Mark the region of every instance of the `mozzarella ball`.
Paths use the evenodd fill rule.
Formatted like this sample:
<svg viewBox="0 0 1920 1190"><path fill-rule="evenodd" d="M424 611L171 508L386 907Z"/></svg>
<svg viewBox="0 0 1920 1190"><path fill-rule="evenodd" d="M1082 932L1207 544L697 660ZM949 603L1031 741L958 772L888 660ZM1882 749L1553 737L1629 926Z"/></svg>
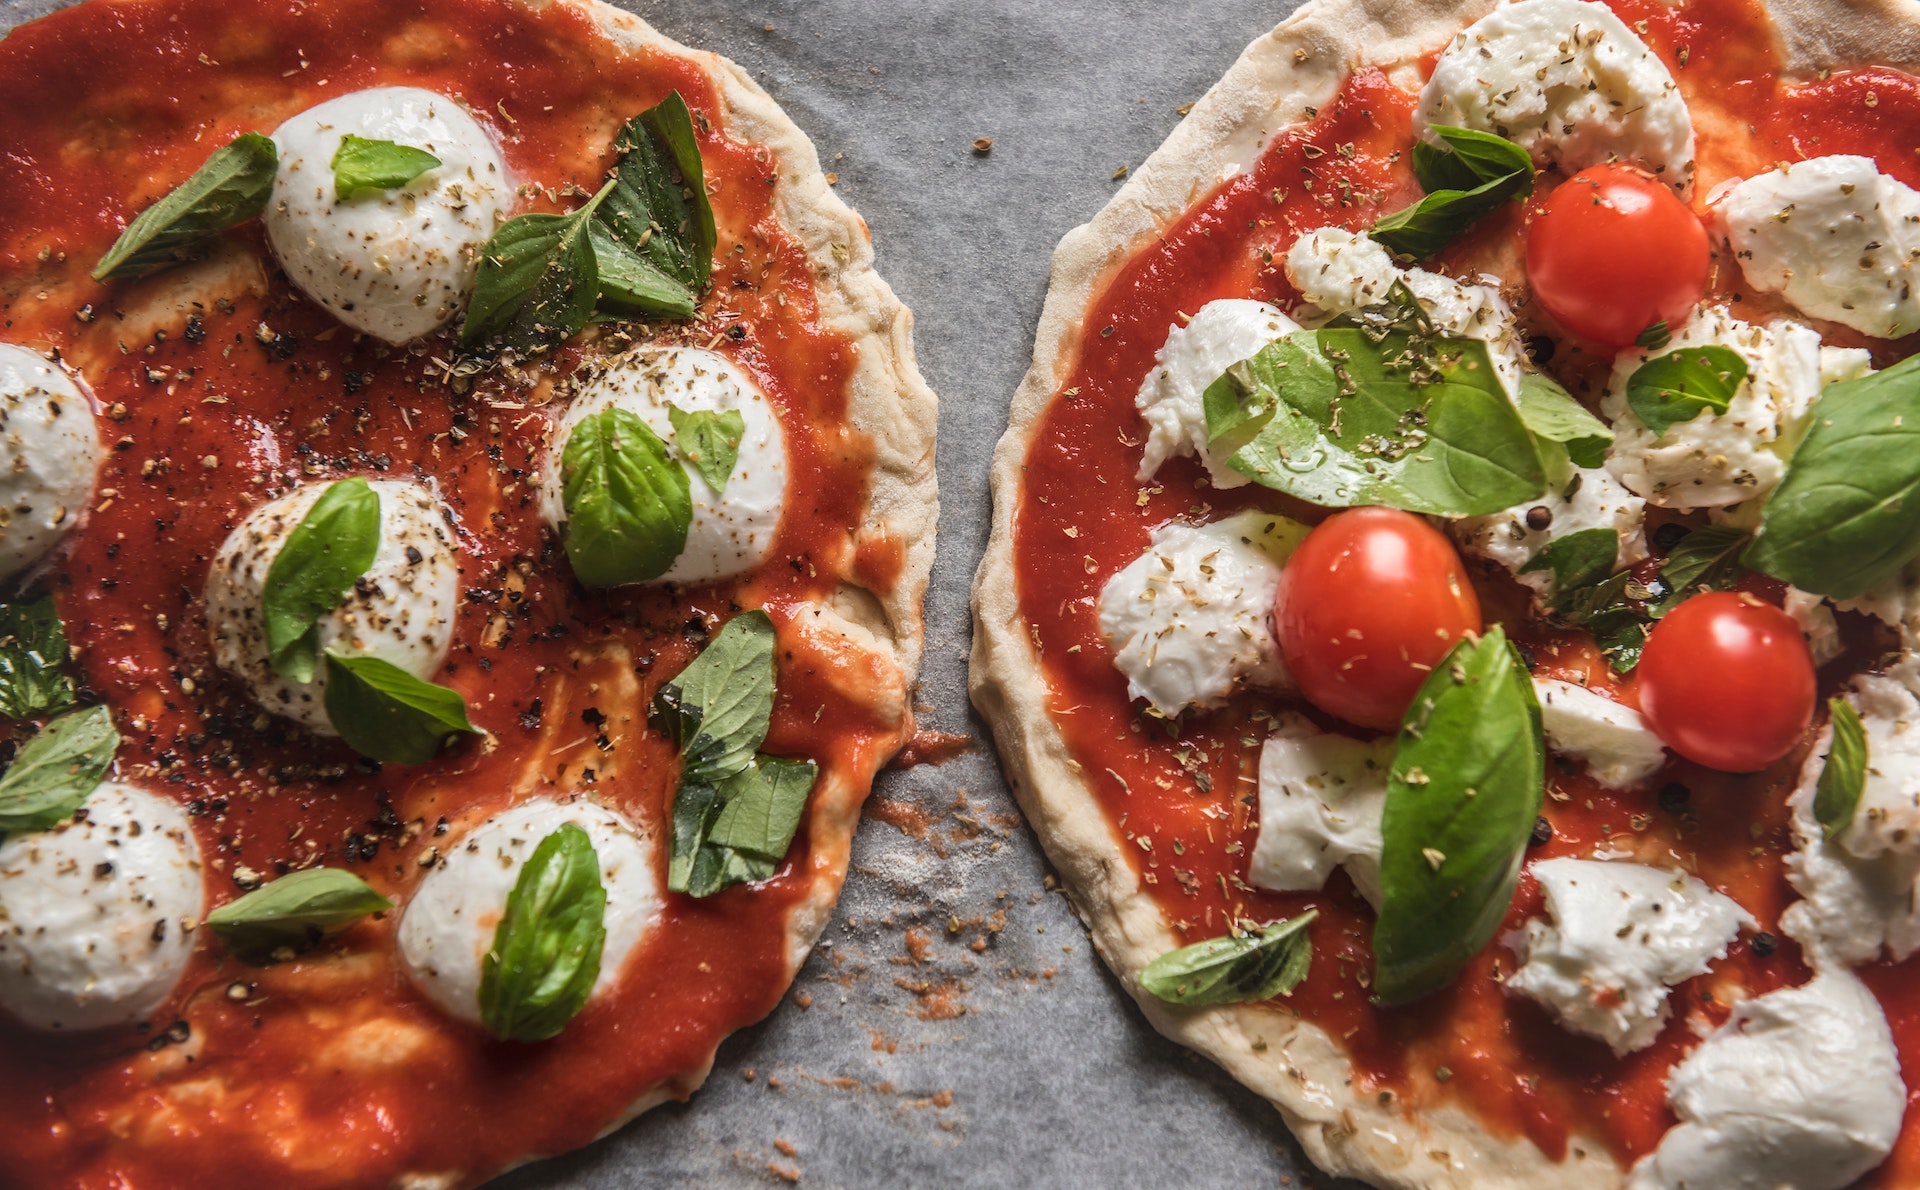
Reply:
<svg viewBox="0 0 1920 1190"><path fill-rule="evenodd" d="M81 518L90 502L102 452L89 400L65 372L34 351L8 344L0 344L0 579L12 578L39 560Z"/></svg>
<svg viewBox="0 0 1920 1190"><path fill-rule="evenodd" d="M1172 325L1154 366L1143 382L1134 402L1148 424L1148 436L1137 478L1149 481L1169 457L1199 456L1215 488L1228 489L1245 485L1249 480L1230 466L1225 455L1211 449L1203 393L1233 365L1252 357L1276 340L1302 328L1269 303L1245 299L1219 299L1203 305L1184 326Z"/></svg>
<svg viewBox="0 0 1920 1190"><path fill-rule="evenodd" d="M723 580L756 568L767 558L783 516L787 482L787 461L783 431L777 414L753 380L723 355L694 347L644 348L624 357L576 398L553 436L544 468L543 508L547 521L563 534L566 518L562 464L566 444L574 428L587 418L617 406L637 416L671 448L688 475L693 510L686 547L658 582L699 583ZM717 493L679 452L668 411L671 406L686 412L736 410L742 415L745 427L736 463L722 493Z"/></svg>
<svg viewBox="0 0 1920 1190"><path fill-rule="evenodd" d="M655 926L664 901L650 840L614 812L585 800L564 804L535 798L488 819L450 847L414 893L405 908L397 935L404 969L419 990L451 1016L478 1024L481 967L524 864L543 839L570 822L586 830L596 853L607 898L601 967L592 993L598 996L614 984L639 941Z"/></svg>
<svg viewBox="0 0 1920 1190"><path fill-rule="evenodd" d="M450 510L421 483L378 479L369 484L380 501L380 543L373 564L333 610L318 620L318 649L380 658L424 680L430 680L447 655L458 607L459 564ZM272 670L264 623L263 600L267 577L279 550L331 483L304 484L253 511L228 537L215 557L207 584L207 618L216 664L244 679L262 707L295 720L322 734L335 734L324 708L325 667L320 665L311 682L297 683Z"/></svg>
<svg viewBox="0 0 1920 1190"><path fill-rule="evenodd" d="M199 850L184 810L168 798L111 780L99 786L84 805L85 818L51 830L13 835L0 848L0 1008L31 1027L52 1030L82 1030L140 1022L167 1001L194 951L190 930L203 914L205 895Z"/></svg>
<svg viewBox="0 0 1920 1190"><path fill-rule="evenodd" d="M280 162L264 223L272 248L295 285L351 328L394 344L410 342L446 324L464 304L479 265L481 249L501 222L512 191L504 161L488 133L453 99L419 88L393 87L357 91L319 105L287 120L273 134ZM347 134L425 150L442 162L402 187L337 199L333 159Z"/></svg>

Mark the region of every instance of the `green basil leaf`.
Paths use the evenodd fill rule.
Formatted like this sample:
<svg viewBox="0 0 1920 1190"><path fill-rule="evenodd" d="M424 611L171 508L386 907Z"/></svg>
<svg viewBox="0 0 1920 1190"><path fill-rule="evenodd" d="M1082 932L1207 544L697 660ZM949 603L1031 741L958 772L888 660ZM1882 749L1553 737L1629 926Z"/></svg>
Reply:
<svg viewBox="0 0 1920 1190"><path fill-rule="evenodd" d="M262 611L270 662L275 672L296 682L311 682L317 666L317 620L337 607L354 584L373 564L380 544L381 518L379 498L365 478L355 477L330 485L290 533L268 570L262 597Z"/></svg>
<svg viewBox="0 0 1920 1190"><path fill-rule="evenodd" d="M0 604L0 715L20 719L61 712L72 705L76 694L73 680L66 670L71 650L51 595L31 602Z"/></svg>
<svg viewBox="0 0 1920 1190"><path fill-rule="evenodd" d="M442 164L439 158L424 150L387 140L367 139L349 133L343 137L330 165L335 175L336 201L345 201L363 192L381 192L405 187L417 178Z"/></svg>
<svg viewBox="0 0 1920 1190"><path fill-rule="evenodd" d="M1920 356L1912 356L1883 371L1825 387L1811 411L1811 427L1763 510L1760 532L1743 557L1745 565L1814 593L1841 599L1857 597L1893 578L1920 550Z"/></svg>
<svg viewBox="0 0 1920 1190"><path fill-rule="evenodd" d="M1522 195L1531 191L1533 168L1528 152L1516 143L1493 134L1463 127L1434 125L1429 128L1444 144L1437 145L1423 138L1416 141L1411 156L1415 178L1425 191L1466 190L1489 181L1523 174L1527 188Z"/></svg>
<svg viewBox="0 0 1920 1190"><path fill-rule="evenodd" d="M772 878L787 852L818 774L812 761L792 761L756 754L744 768L716 782L684 777L676 795L673 811L673 846L669 864L669 889L700 898L734 885Z"/></svg>
<svg viewBox="0 0 1920 1190"><path fill-rule="evenodd" d="M1497 625L1479 639L1460 641L1424 681L1402 723L1382 820L1381 903L1373 935L1375 994L1382 1004L1399 1004L1443 989L1498 930L1510 904L1543 796L1545 755L1540 712L1528 670Z"/></svg>
<svg viewBox="0 0 1920 1190"><path fill-rule="evenodd" d="M705 845L723 805L718 788L713 783L683 776L677 787L671 813L672 841L668 872L668 888L672 891L699 897L708 896L724 887L724 854Z"/></svg>
<svg viewBox="0 0 1920 1190"><path fill-rule="evenodd" d="M1635 338L1635 345L1648 350L1656 351L1665 349L1671 343L1671 331L1665 319L1649 325Z"/></svg>
<svg viewBox="0 0 1920 1190"><path fill-rule="evenodd" d="M415 765L428 763L437 756L448 737L457 734L480 734L469 722L463 697L455 691L423 680L382 659L371 656L348 656L326 649L326 684L324 702L329 721L345 742L359 754L381 762Z"/></svg>
<svg viewBox="0 0 1920 1190"><path fill-rule="evenodd" d="M669 417L679 452L697 471L717 495L722 495L737 462L740 444L745 434L745 420L738 410L712 411L708 410L686 411L669 404Z"/></svg>
<svg viewBox="0 0 1920 1190"><path fill-rule="evenodd" d="M1430 128L1446 145L1445 149L1422 140L1415 143L1412 167L1427 195L1412 206L1379 219L1370 230L1371 237L1397 255L1423 259L1437 254L1475 222L1508 201L1523 199L1533 191L1534 170L1525 149L1498 136L1469 129L1435 125Z"/></svg>
<svg viewBox="0 0 1920 1190"><path fill-rule="evenodd" d="M597 854L585 829L568 822L541 841L521 869L483 963L479 997L482 1025L500 1040L539 1041L556 1036L585 1005L598 978L605 937L606 894Z"/></svg>
<svg viewBox="0 0 1920 1190"><path fill-rule="evenodd" d="M1685 348L1645 361L1628 378L1627 391L1628 406L1655 437L1663 436L1672 425L1692 420L1703 412L1724 413L1748 371L1744 358L1730 348L1717 345Z"/></svg>
<svg viewBox="0 0 1920 1190"><path fill-rule="evenodd" d="M329 868L314 868L292 873L270 882L208 914L206 923L229 951L250 962L264 964L307 951L326 937L372 914L393 908L393 903L351 872Z"/></svg>
<svg viewBox="0 0 1920 1190"><path fill-rule="evenodd" d="M592 316L600 291L600 279L590 229L594 214L615 187L611 180L585 206L568 214L526 214L503 223L485 246L460 337L463 346L472 347L482 343L535 355L547 352L583 328Z"/></svg>
<svg viewBox="0 0 1920 1190"><path fill-rule="evenodd" d="M1269 925L1256 934L1220 937L1187 946L1157 957L1140 973L1139 985L1164 1003L1193 1007L1262 1001L1290 993L1309 973L1313 946L1306 928L1317 918L1317 911L1312 911Z"/></svg>
<svg viewBox="0 0 1920 1190"><path fill-rule="evenodd" d="M675 90L663 102L633 118L624 128L615 145L621 155L615 169L614 188L600 217L617 240L697 295L707 284L717 239L713 213L705 190L703 167L690 111L681 95Z"/></svg>
<svg viewBox="0 0 1920 1190"><path fill-rule="evenodd" d="M661 271L621 242L600 220L594 220L589 228L599 276L599 307L615 314L655 315L676 319L689 319L695 314L696 304L693 292L677 279Z"/></svg>
<svg viewBox="0 0 1920 1190"><path fill-rule="evenodd" d="M1863 793L1869 757L1863 722L1855 708L1840 696L1828 700L1831 726L1831 741L1816 788L1813 810L1826 841L1832 842L1852 823Z"/></svg>
<svg viewBox="0 0 1920 1190"><path fill-rule="evenodd" d="M1637 583L1631 571L1623 571L1601 582L1564 589L1546 604L1549 615L1558 625L1586 629L1616 672L1629 673L1636 667L1646 641L1652 617L1644 606L1649 593Z"/></svg>
<svg viewBox="0 0 1920 1190"><path fill-rule="evenodd" d="M676 744L684 758L685 779L715 783L746 768L767 735L774 701L775 665L775 631L770 617L762 610L750 610L733 617L691 663L656 692L650 715L653 725Z"/></svg>
<svg viewBox="0 0 1920 1190"><path fill-rule="evenodd" d="M1660 574L1667 593L1651 605L1652 618L1662 618L1687 599L1703 590L1718 591L1731 589L1745 572L1739 560L1751 539L1749 534L1737 529L1715 526L1704 526L1691 531L1674 546L1662 563Z"/></svg>
<svg viewBox="0 0 1920 1190"><path fill-rule="evenodd" d="M1523 421L1536 438L1564 445L1573 464L1582 468L1600 467L1604 462L1606 451L1616 436L1607 425L1583 406L1552 378L1542 373L1528 372L1523 374L1518 390L1516 405Z"/></svg>
<svg viewBox="0 0 1920 1190"><path fill-rule="evenodd" d="M202 242L221 231L262 214L269 200L277 168L277 150L272 139L257 133L245 133L214 153L193 175L136 217L91 271L93 280L143 277L191 259Z"/></svg>
<svg viewBox="0 0 1920 1190"><path fill-rule="evenodd" d="M87 800L111 768L120 740L108 707L97 706L56 717L22 746L0 780L0 833L45 830L67 819Z"/></svg>
<svg viewBox="0 0 1920 1190"><path fill-rule="evenodd" d="M638 415L616 405L583 418L570 433L561 458L566 549L578 581L589 587L612 587L652 580L665 573L684 549L692 518L691 483L685 471L669 454L666 445Z"/></svg>
<svg viewBox="0 0 1920 1190"><path fill-rule="evenodd" d="M1572 533L1551 541L1534 555L1521 569L1520 574L1546 570L1553 574L1556 587L1562 590L1596 583L1607 579L1613 572L1619 549L1619 535L1615 529L1593 528Z"/></svg>

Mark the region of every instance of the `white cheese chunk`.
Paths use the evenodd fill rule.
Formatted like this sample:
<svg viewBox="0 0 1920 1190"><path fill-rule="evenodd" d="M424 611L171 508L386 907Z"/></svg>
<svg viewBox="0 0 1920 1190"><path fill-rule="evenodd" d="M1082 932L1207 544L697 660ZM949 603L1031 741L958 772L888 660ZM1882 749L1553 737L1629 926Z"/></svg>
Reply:
<svg viewBox="0 0 1920 1190"><path fill-rule="evenodd" d="M1163 715L1175 716L1188 708L1217 706L1243 684L1273 689L1290 687L1272 626L1272 607L1283 564L1305 534L1305 527L1287 519L1249 510L1200 527L1174 522L1153 531L1149 549L1107 581L1099 598L1099 629L1128 685L1130 698L1144 698Z"/></svg>
<svg viewBox="0 0 1920 1190"><path fill-rule="evenodd" d="M421 679L432 680L448 652L457 615L460 571L450 511L426 486L414 481L374 480L369 482L380 503L380 545L370 568L332 611L319 619L317 656L327 650L378 657ZM207 621L216 664L245 680L259 704L323 734L334 734L324 708L325 666L321 664L310 682L295 682L272 669L262 609L267 577L288 538L332 482L305 484L255 509L228 537L214 559L207 582Z"/></svg>
<svg viewBox="0 0 1920 1190"><path fill-rule="evenodd" d="M1381 821L1395 742L1391 737L1370 742L1321 731L1302 716L1288 713L1262 747L1258 783L1259 825L1256 843L1249 862L1249 882L1275 891L1318 891L1335 865L1344 866L1358 891L1376 908L1380 902Z"/></svg>
<svg viewBox="0 0 1920 1190"><path fill-rule="evenodd" d="M602 956L593 994L598 996L617 983L637 944L657 926L664 899L653 855L653 841L614 812L585 800L564 804L536 798L491 817L450 846L407 901L396 936L405 973L426 996L453 1017L477 1023L480 1019L478 994L483 963L525 861L546 837L570 822L585 830L594 846L607 896Z"/></svg>
<svg viewBox="0 0 1920 1190"><path fill-rule="evenodd" d="M1745 180L1730 189L1715 207L1748 283L1765 292L1778 293L1807 315L1837 322L1871 336L1896 339L1920 329L1920 294L1915 293L1915 259L1920 256L1920 192L1880 172L1872 158L1839 154L1799 161Z"/></svg>
<svg viewBox="0 0 1920 1190"><path fill-rule="evenodd" d="M36 352L0 342L0 580L13 578L40 560L85 513L90 503L102 453L90 401L66 372Z"/></svg>
<svg viewBox="0 0 1920 1190"><path fill-rule="evenodd" d="M1642 784L1668 763L1664 747L1637 711L1576 684L1560 680L1535 678L1533 684L1541 709L1545 740L1553 751L1583 761L1593 779L1610 788L1623 789Z"/></svg>
<svg viewBox="0 0 1920 1190"><path fill-rule="evenodd" d="M758 567L769 556L783 516L788 473L785 437L778 415L753 378L724 355L697 347L642 348L623 357L575 399L553 434L543 472L542 510L549 524L564 534L565 519L563 455L572 430L586 418L617 406L639 417L670 449L678 446L669 410L740 413L745 426L735 465L721 492L716 492L676 448L675 453L688 476L693 512L685 547L658 582L705 583L733 577Z"/></svg>
<svg viewBox="0 0 1920 1190"><path fill-rule="evenodd" d="M1606 528L1617 534L1619 545L1615 560L1616 569L1632 566L1649 556L1644 527L1644 500L1628 490L1605 468L1575 468L1561 457L1557 461L1565 466L1558 474L1549 473L1550 488L1539 498L1487 516L1463 518L1449 522L1449 530L1465 551L1499 563L1513 573L1518 582L1541 594L1549 593L1555 582L1551 571L1545 568L1523 573L1523 568L1551 543L1580 532ZM1535 528L1533 523L1544 519L1545 527Z"/></svg>
<svg viewBox="0 0 1920 1190"><path fill-rule="evenodd" d="M1518 142L1541 167L1556 165L1569 176L1588 166L1618 160L1645 165L1682 195L1690 188L1694 167L1694 137L1688 108L1665 64L1604 5L1576 0L1526 0L1498 8L1457 35L1438 59L1414 114L1416 133L1431 125L1468 127Z"/></svg>
<svg viewBox="0 0 1920 1190"><path fill-rule="evenodd" d="M1789 586L1786 590L1782 607L1801 629L1807 640L1816 667L1823 666L1838 657L1844 650L1835 613L1823 597Z"/></svg>
<svg viewBox="0 0 1920 1190"><path fill-rule="evenodd" d="M1891 1032L1880 1004L1855 975L1842 968L1829 968L1804 986L1778 990L1736 1005L1731 1018L1676 1066L1668 1080L1668 1101L1681 1122L1666 1133L1656 1150L1635 1164L1628 1179L1628 1190L1839 1190L1884 1161L1899 1134L1907 1097Z"/></svg>
<svg viewBox="0 0 1920 1190"><path fill-rule="evenodd" d="M1245 485L1249 479L1226 464L1225 458L1210 450L1203 397L1206 389L1236 363L1248 359L1274 341L1301 328L1271 304L1245 299L1222 299L1207 303L1183 326L1170 326L1165 343L1156 356L1156 364L1142 383L1135 402L1149 428L1138 479L1151 479L1168 458L1197 456L1202 460L1215 487L1226 489Z"/></svg>
<svg viewBox="0 0 1920 1190"><path fill-rule="evenodd" d="M0 1008L32 1028L78 1031L144 1021L170 997L193 952L195 924L203 917L205 894L199 849L184 810L169 798L111 780L98 786L84 805L86 818L48 831L17 833L0 845Z"/></svg>
<svg viewBox="0 0 1920 1190"><path fill-rule="evenodd" d="M269 241L291 280L307 295L353 329L395 344L410 342L444 325L463 307L477 271L482 247L495 231L513 197L504 160L488 133L454 99L418 88L386 87L348 93L291 117L273 133L280 161L264 223ZM361 193L338 200L332 161L347 134L426 150L442 163L399 189Z"/></svg>
<svg viewBox="0 0 1920 1190"><path fill-rule="evenodd" d="M1547 1007L1567 1030L1604 1040L1619 1055L1652 1045L1670 1015L1669 990L1673 985L1707 972L1712 961L1722 957L1742 926L1753 928L1755 921L1739 904L1690 875L1630 862L1559 858L1533 864L1551 920L1531 919L1513 944L1524 965L1507 978L1506 987Z"/></svg>

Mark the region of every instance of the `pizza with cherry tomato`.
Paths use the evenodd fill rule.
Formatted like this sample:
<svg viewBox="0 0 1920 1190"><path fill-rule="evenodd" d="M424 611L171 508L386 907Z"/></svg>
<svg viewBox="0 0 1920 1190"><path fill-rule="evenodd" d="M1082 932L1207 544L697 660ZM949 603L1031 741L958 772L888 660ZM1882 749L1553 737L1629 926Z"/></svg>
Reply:
<svg viewBox="0 0 1920 1190"><path fill-rule="evenodd" d="M1538 0L1440 5L1315 0L1253 46L1104 210L1060 244L1035 355L994 464L995 531L976 585L973 684L1019 796L1101 953L1156 1026L1270 1099L1316 1164L1383 1186L1809 1190L1920 1185L1920 966L1920 409L1920 76L1920 30L1907 6L1744 0Z"/></svg>
<svg viewBox="0 0 1920 1190"><path fill-rule="evenodd" d="M865 224L830 192L811 143L741 69L592 0L89 1L14 30L0 44L0 572L0 1071L0 1182L19 1187L347 1187L449 1190L590 1140L653 1105L693 1094L725 1036L773 1009L827 919L871 778L908 739L934 515L933 398L914 369L910 315L875 274Z"/></svg>

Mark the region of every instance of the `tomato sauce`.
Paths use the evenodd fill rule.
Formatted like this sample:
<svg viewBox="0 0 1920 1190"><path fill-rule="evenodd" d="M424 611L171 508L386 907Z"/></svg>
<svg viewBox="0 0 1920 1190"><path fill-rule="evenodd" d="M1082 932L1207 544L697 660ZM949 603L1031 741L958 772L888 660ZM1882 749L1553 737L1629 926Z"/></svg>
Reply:
<svg viewBox="0 0 1920 1190"><path fill-rule="evenodd" d="M898 574L897 549L857 550L872 450L846 423L855 345L822 323L808 255L777 219L778 158L729 134L715 87L694 60L615 46L580 10L484 0L338 0L325 4L89 3L19 29L0 44L0 337L60 354L92 385L105 453L95 506L49 577L86 685L116 709L122 777L173 794L192 814L214 906L251 882L317 863L349 868L401 903L442 846L489 813L527 796L590 794L651 831L662 872L677 758L644 724L646 702L739 607L765 606L779 627L778 698L766 751L820 762L812 822L835 825L836 841L815 845L805 824L777 877L698 901L673 895L612 994L598 998L556 1039L535 1046L497 1042L438 1013L401 974L388 913L291 963L254 969L203 944L174 999L144 1028L55 1037L0 1025L0 1183L89 1188L387 1185L412 1172L470 1185L521 1157L583 1145L648 1094L690 1095L721 1037L769 1012L789 982L788 917L813 888L844 875L844 830L876 769L904 742L907 725L859 696L899 677L862 669L794 623L799 610L853 576ZM265 262L256 282L158 322L136 312L165 300L170 273L132 287L95 285L86 275L124 223L239 131L264 131L321 100L372 85L416 85L459 97L498 136L522 190L516 210L565 210L562 186L595 187L620 124L677 88L693 108L720 233L712 287L695 322L631 335L713 347L752 374L780 414L789 444L789 507L766 565L736 584L596 594L575 587L538 513L538 473L567 372L626 343L614 329L526 374L484 374L462 393L446 383L447 340L397 349L357 339L275 273L257 225L227 233L232 256ZM295 484L354 475L432 480L457 516L463 604L444 673L486 735L421 768L376 765L264 715L211 661L202 592L211 555L248 510Z"/></svg>
<svg viewBox="0 0 1920 1190"><path fill-rule="evenodd" d="M1496 938L1449 990L1404 1008L1382 1010L1369 1000L1371 911L1339 871L1318 894L1271 894L1245 882L1257 824L1258 752L1276 714L1313 708L1253 693L1176 724L1137 713L1097 627L1097 600L1106 580L1141 554L1153 529L1178 517L1204 522L1255 506L1314 523L1326 513L1257 486L1219 492L1193 459L1171 460L1150 480L1137 480L1144 429L1132 402L1169 330L1213 299L1248 296L1290 308L1296 300L1280 261L1297 236L1325 225L1360 229L1419 195L1406 158L1415 96L1365 68L1300 126L1277 137L1250 168L1218 185L1119 265L1090 309L1071 369L1034 432L1014 542L1020 600L1049 684L1049 711L1147 890L1186 942L1221 935L1235 918L1265 922L1316 908L1312 975L1271 1011L1298 1014L1343 1044L1354 1063L1356 1092L1411 1106L1462 1105L1497 1135L1530 1140L1554 1160L1595 1144L1625 1164L1651 1149L1674 1120L1665 1103L1666 1074L1738 998L1804 982L1811 973L1777 919L1794 898L1781 859L1793 849L1785 803L1805 748L1757 777L1731 778L1676 761L1644 791L1609 791L1581 773L1550 763L1544 814L1554 834L1530 859L1610 851L1693 871L1746 906L1759 921L1708 974L1674 989L1673 1019L1653 1047L1617 1060L1603 1043L1567 1034L1538 1006L1506 994L1497 981L1515 958ZM1759 8L1742 0L1703 0L1675 9L1651 0L1619 0L1614 7L1670 65L1695 113L1701 162L1696 208L1716 183L1804 156L1861 151L1911 185L1920 175L1911 146L1920 122L1920 80L1883 68L1784 82ZM1614 687L1617 698L1637 706L1632 679L1615 677L1584 635L1557 635L1525 622L1525 592L1490 572L1479 585L1483 606L1532 652L1536 674ZM1920 993L1907 963L1864 973L1885 1002L1908 1070L1920 1071ZM1443 257L1440 266L1475 272L1475 254L1518 233L1518 212L1494 216ZM1920 1178L1920 1114L1878 1178L1897 1186ZM1524 875L1501 934L1544 912L1537 883ZM1720 293L1739 293L1738 272L1716 278Z"/></svg>

